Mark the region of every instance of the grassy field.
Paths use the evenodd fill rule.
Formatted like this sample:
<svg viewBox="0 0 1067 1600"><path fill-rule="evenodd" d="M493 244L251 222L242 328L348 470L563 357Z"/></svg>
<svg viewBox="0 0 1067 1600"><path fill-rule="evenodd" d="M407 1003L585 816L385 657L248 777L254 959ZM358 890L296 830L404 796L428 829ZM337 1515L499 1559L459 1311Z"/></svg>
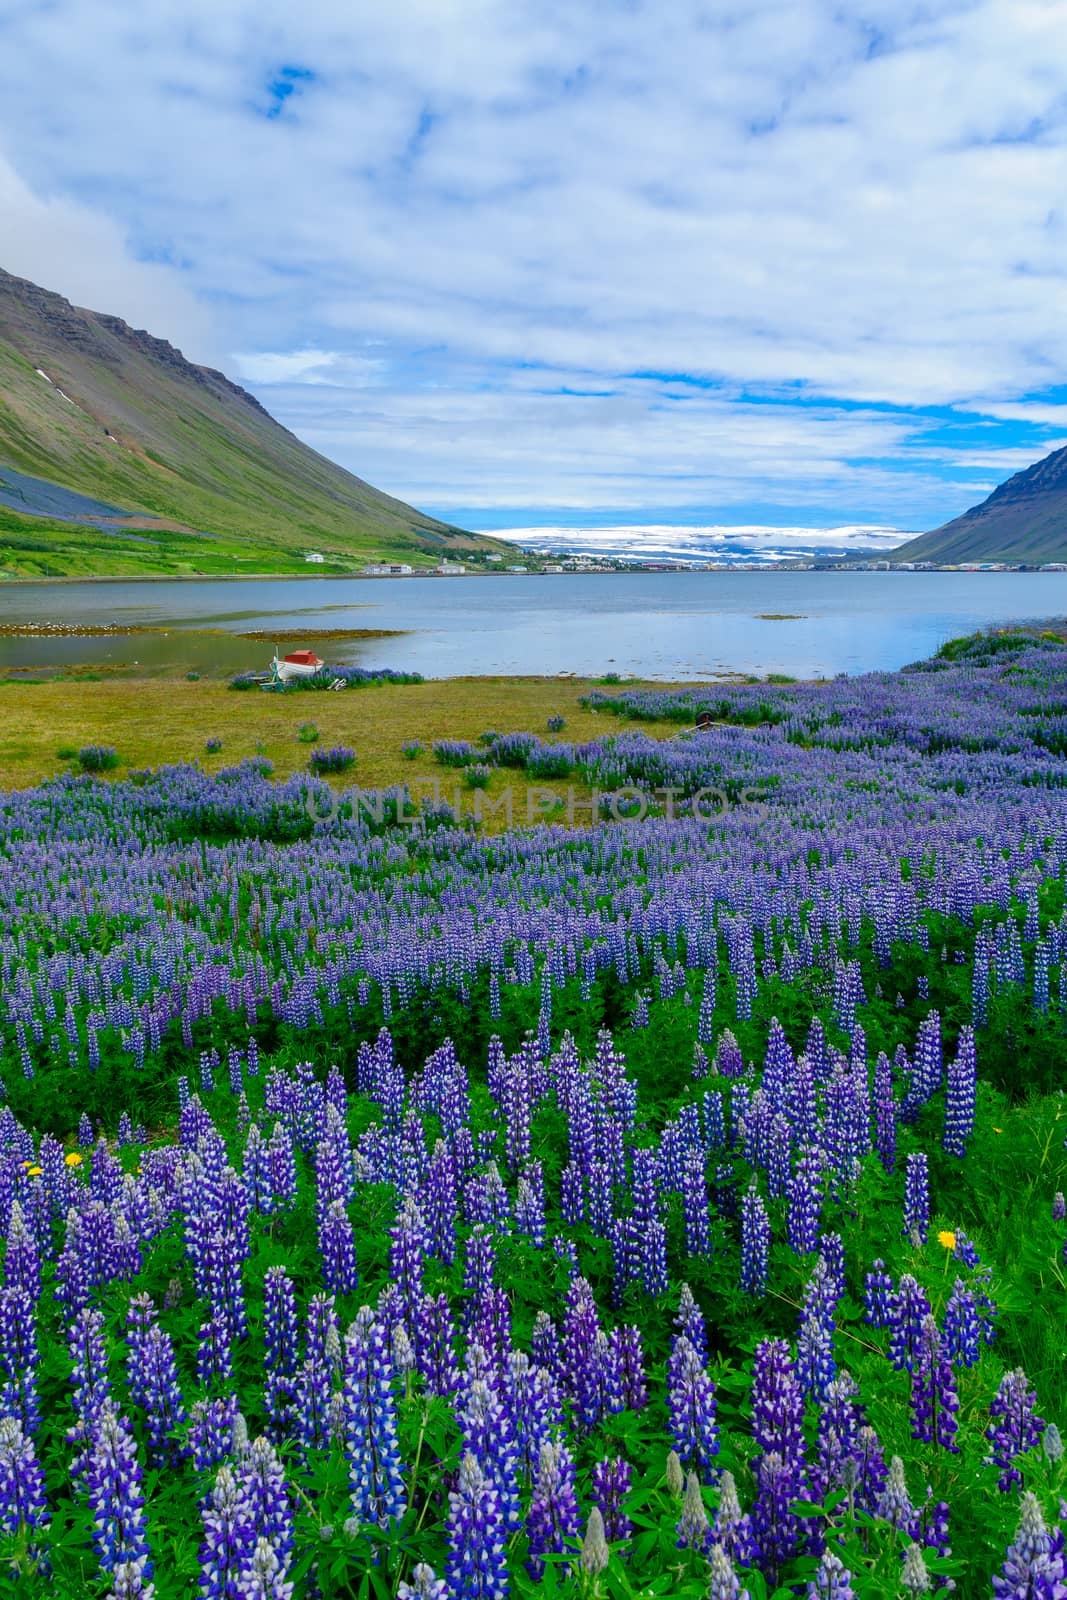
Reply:
<svg viewBox="0 0 1067 1600"><path fill-rule="evenodd" d="M445 799L460 785L466 812L474 797L462 788L462 774L440 766L432 756L433 741L448 738L476 740L484 731L531 731L545 736L548 717L561 714L567 722L560 739L586 740L617 729L617 719L583 708L579 702L594 680L501 677L436 680L410 685L375 685L339 693L275 695L255 690L239 693L218 682L155 679L99 681L60 679L47 682L0 680L0 788L25 787L77 765L57 752L92 744L114 745L120 759L119 777L128 769L197 760L210 772L256 754L267 755L280 778L305 768L311 747L296 738L301 724L314 722L322 746L344 744L355 748L358 765L337 782L369 788L439 778ZM493 774L490 798L512 785L515 821L526 820L530 782L522 771L502 770ZM419 739L425 748L414 761L402 755L402 744ZM568 781L532 785L566 794ZM209 738L222 739L221 751L207 755L204 745Z"/></svg>

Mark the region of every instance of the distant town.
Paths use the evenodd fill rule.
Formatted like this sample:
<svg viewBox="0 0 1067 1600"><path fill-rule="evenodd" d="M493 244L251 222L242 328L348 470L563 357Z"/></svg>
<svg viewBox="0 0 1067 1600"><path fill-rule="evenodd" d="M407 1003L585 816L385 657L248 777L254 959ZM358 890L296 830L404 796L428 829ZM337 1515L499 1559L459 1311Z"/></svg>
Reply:
<svg viewBox="0 0 1067 1600"><path fill-rule="evenodd" d="M865 559L822 558L769 561L657 560L577 554L561 556L558 552L516 549L517 560L510 563L501 555L473 553L463 562L447 561L433 567L398 562L381 562L364 566L358 575L366 577L459 576L489 573L538 575L551 574L590 574L620 572L771 571L994 572L1067 572L1067 562L1032 563L987 561L950 564L927 561L892 561L885 557ZM310 564L323 564L327 558L313 551L304 557Z"/></svg>

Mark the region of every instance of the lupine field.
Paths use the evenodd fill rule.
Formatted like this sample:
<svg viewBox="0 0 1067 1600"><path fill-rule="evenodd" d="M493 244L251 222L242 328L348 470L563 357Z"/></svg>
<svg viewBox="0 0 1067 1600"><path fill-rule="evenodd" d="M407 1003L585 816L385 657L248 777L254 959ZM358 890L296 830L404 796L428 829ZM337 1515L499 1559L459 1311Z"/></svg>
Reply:
<svg viewBox="0 0 1067 1600"><path fill-rule="evenodd" d="M310 774L276 784L260 760L209 776L197 766L61 779L0 797L0 1583L25 1596L383 1597L904 1597L930 1593L1064 1600L1067 1398L1067 648L1058 640L983 638L910 670L822 684L597 693L603 737L574 746L563 730L451 742L437 757L497 794L511 769L600 791L584 823L483 832L443 802L399 822L399 792L367 797Z"/></svg>

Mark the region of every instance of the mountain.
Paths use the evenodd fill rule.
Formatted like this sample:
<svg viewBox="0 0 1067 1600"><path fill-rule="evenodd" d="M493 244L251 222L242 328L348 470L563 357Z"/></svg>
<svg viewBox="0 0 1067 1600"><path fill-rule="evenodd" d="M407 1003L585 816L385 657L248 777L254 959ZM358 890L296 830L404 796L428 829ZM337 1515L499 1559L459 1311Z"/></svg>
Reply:
<svg viewBox="0 0 1067 1600"><path fill-rule="evenodd" d="M256 399L220 372L192 363L170 344L111 316L75 307L60 296L0 270L0 576L29 576L308 572L307 554L323 555L320 572L350 570L375 557L407 561L414 565L507 549L495 541L441 523L374 488L311 449L273 419Z"/></svg>
<svg viewBox="0 0 1067 1600"><path fill-rule="evenodd" d="M1067 560L1067 447L1054 452L1000 484L984 501L937 529L915 538L893 552L892 561L928 560L951 564L974 561L1016 561L1036 563Z"/></svg>

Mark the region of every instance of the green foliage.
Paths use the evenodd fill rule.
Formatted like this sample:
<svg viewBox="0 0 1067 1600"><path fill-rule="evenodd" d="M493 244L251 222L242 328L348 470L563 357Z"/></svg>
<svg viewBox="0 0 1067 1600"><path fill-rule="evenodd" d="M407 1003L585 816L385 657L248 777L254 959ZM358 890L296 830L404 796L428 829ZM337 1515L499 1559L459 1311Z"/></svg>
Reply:
<svg viewBox="0 0 1067 1600"><path fill-rule="evenodd" d="M82 746L77 752L77 760L83 771L91 773L105 772L116 769L120 764L118 753L113 747L100 745Z"/></svg>

